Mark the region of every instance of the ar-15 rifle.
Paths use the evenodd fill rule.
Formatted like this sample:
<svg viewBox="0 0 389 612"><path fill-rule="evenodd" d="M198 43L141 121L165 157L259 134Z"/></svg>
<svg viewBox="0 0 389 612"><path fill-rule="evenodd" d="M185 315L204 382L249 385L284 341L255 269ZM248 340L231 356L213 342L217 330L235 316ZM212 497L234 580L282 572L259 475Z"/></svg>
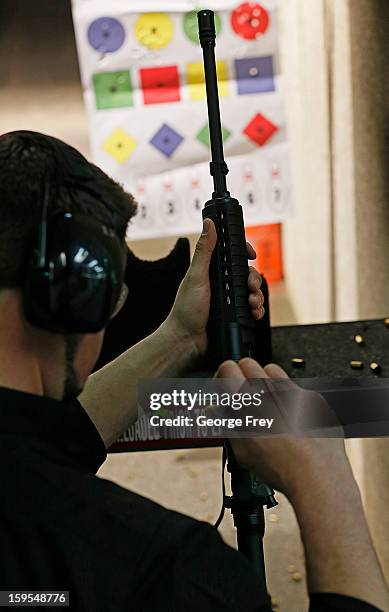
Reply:
<svg viewBox="0 0 389 612"><path fill-rule="evenodd" d="M210 315L208 327L209 344L213 362L215 366L228 359L238 361L244 357L253 355L255 346L254 326L248 303L248 259L242 208L237 200L231 196L227 188L226 176L229 170L224 158L215 55L216 34L213 11L203 10L198 13L199 37L203 51L212 159L210 169L214 184L213 198L204 205L203 218L209 218L214 222L217 232L217 242L210 266L211 300ZM236 461L230 445L227 441L225 446L231 479L232 497L225 497L224 505L231 509L237 531L238 548L252 563L266 592L266 582L262 540L264 533L264 515L263 506L272 507L277 504L274 497L274 491L249 472L241 468Z"/></svg>

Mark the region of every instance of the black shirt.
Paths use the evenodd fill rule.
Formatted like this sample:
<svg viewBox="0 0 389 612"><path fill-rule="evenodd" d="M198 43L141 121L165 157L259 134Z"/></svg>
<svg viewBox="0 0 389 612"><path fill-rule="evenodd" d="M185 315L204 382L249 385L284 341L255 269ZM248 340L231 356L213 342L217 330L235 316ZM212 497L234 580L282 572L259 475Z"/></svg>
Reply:
<svg viewBox="0 0 389 612"><path fill-rule="evenodd" d="M242 555L224 544L213 527L164 508L95 475L106 457L105 446L90 419L77 401L65 403L6 389L0 389L0 470L1 486L0 509L0 590L65 590L70 592L70 610L86 612L164 611L185 612L251 611L266 612L266 594L259 591L255 575ZM311 610L370 612L376 608L348 598L318 594L311 598Z"/></svg>

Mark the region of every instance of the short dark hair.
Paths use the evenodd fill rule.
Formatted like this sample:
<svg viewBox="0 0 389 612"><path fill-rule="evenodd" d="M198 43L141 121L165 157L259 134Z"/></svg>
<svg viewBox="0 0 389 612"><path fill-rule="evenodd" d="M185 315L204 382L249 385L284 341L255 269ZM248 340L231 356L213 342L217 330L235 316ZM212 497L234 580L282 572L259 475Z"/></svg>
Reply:
<svg viewBox="0 0 389 612"><path fill-rule="evenodd" d="M0 136L0 288L21 287L24 282L26 270L36 237L41 217L45 185L49 186L50 199L48 209L49 215L59 211L78 212L90 215L116 232L120 240L124 240L129 219L136 213L136 204L133 197L129 194L116 182L72 147L57 139L40 133L28 131L15 131Z"/></svg>

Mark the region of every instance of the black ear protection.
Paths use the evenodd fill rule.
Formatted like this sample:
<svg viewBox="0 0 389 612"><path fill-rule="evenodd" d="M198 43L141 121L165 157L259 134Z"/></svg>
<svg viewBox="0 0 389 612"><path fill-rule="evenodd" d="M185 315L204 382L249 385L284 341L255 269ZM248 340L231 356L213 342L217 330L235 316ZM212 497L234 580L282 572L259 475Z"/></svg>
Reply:
<svg viewBox="0 0 389 612"><path fill-rule="evenodd" d="M50 186L46 180L45 184L41 219L36 247L28 267L24 290L24 310L26 318L31 324L50 331L62 333L95 333L105 328L113 313L121 292L124 277L125 261L124 248L118 237L112 229L103 225L90 216L68 212L60 212L49 216Z"/></svg>

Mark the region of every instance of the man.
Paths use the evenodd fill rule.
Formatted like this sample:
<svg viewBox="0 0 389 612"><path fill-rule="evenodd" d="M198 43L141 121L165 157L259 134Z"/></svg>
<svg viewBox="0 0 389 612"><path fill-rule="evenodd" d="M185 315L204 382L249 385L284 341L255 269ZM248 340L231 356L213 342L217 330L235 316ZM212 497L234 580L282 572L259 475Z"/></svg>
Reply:
<svg viewBox="0 0 389 612"><path fill-rule="evenodd" d="M49 201L48 213L82 211L114 230L123 242L127 223L135 209L134 201L119 186L67 145L49 137L28 132L17 132L0 137L0 434L2 496L0 503L0 591L70 591L70 609L83 611L202 610L269 610L265 594L258 589L256 577L247 561L237 552L224 545L213 527L170 511L94 475L107 456L105 450L136 417L137 379L144 377L177 376L197 364L207 349L206 327L210 295L208 268L217 237L213 223L206 223L189 270L179 290L174 307L163 325L153 334L87 380L98 355L104 333L69 335L49 332L27 323L22 301L25 276L42 211L42 181L50 181L56 196ZM389 610L388 596L363 515L359 494L340 441L257 440L234 441L237 459L288 496L296 510L305 546L312 610ZM244 360L239 364L228 362L220 366L217 376L231 378L284 376L275 365L265 371L252 360ZM255 319L263 315L258 277L251 272L249 301Z"/></svg>

